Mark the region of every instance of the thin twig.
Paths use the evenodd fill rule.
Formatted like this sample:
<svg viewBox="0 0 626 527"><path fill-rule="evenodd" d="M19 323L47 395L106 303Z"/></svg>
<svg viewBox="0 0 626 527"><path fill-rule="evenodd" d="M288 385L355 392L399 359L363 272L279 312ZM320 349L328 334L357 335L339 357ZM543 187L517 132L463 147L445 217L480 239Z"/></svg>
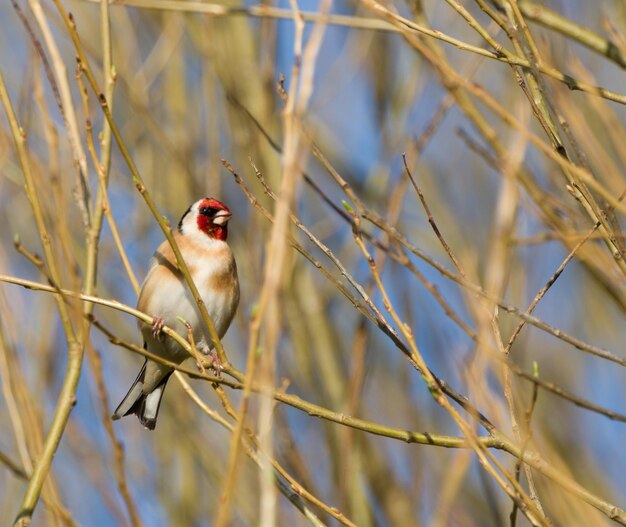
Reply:
<svg viewBox="0 0 626 527"><path fill-rule="evenodd" d="M538 396L538 384L534 384L530 403L524 414L525 428L525 433L522 440L521 452L524 453L532 437L531 420ZM510 516L510 527L516 527L517 512L518 508L516 503L514 503ZM515 476L518 481L520 480L522 462L517 459L515 467Z"/></svg>
<svg viewBox="0 0 626 527"><path fill-rule="evenodd" d="M407 164L406 156L404 153L402 156L404 166L406 173L414 188L427 215L428 221L442 246L457 270L460 276L465 277L465 274L460 265L457 259L450 248L448 244L443 237L435 221L421 189L417 184Z"/></svg>
<svg viewBox="0 0 626 527"><path fill-rule="evenodd" d="M547 282L536 295L526 311L526 313L530 315L538 304L562 273L567 265L572 259L581 246L592 236L599 227L601 223L597 222L589 231L586 236L579 241L570 252ZM514 343L524 326L526 321L522 319L510 337L505 349L505 354L508 355Z"/></svg>

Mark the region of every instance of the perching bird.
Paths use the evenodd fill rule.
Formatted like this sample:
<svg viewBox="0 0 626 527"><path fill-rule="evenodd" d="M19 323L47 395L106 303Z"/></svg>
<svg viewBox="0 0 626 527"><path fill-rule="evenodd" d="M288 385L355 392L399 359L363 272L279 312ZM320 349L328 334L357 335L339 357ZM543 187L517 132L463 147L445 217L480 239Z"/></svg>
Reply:
<svg viewBox="0 0 626 527"><path fill-rule="evenodd" d="M206 198L195 202L183 215L173 235L220 338L225 334L234 316L240 297L236 263L232 251L227 243L228 223L232 215L229 208L216 199ZM138 324L144 338L144 346L149 352L179 364L189 356L188 352L172 339L161 335L162 326L166 325L182 335L187 335L187 327L176 317L180 317L191 325L197 349L208 355L213 347L210 335L191 292L178 268L175 257L170 245L166 239L157 249L151 261L151 265L140 291L137 308L141 311L154 316L152 327L142 322ZM165 387L173 369L155 361L146 359L136 380L111 417L115 420L127 415L136 414L143 425L152 431L155 427L159 408Z"/></svg>

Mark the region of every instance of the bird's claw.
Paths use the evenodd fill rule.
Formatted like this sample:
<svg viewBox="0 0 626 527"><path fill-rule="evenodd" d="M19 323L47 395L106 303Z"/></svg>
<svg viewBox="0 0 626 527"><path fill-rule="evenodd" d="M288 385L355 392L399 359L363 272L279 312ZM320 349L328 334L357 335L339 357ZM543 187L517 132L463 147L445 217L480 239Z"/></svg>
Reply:
<svg viewBox="0 0 626 527"><path fill-rule="evenodd" d="M160 340L162 340L163 336L162 332L164 327L165 323L164 319L160 317L154 317L152 327L152 335L155 339Z"/></svg>
<svg viewBox="0 0 626 527"><path fill-rule="evenodd" d="M221 377L222 368L222 364L218 356L214 351L210 351L208 354L211 360L211 362L210 366L215 372L217 377Z"/></svg>
<svg viewBox="0 0 626 527"><path fill-rule="evenodd" d="M201 353L209 358L209 367L213 369L218 377L222 376L221 375L222 369L222 364L216 352L212 350L210 346L203 342L198 348Z"/></svg>
<svg viewBox="0 0 626 527"><path fill-rule="evenodd" d="M218 377L222 377L222 362L216 352L212 351L210 346L203 341L198 348L198 349L204 356L209 358L209 366L215 373Z"/></svg>

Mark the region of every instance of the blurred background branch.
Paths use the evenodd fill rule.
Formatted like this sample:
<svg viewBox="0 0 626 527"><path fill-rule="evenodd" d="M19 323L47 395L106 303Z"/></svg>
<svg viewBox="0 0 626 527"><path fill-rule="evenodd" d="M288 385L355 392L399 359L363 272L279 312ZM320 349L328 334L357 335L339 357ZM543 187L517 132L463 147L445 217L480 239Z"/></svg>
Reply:
<svg viewBox="0 0 626 527"><path fill-rule="evenodd" d="M0 6L0 320L0 510L23 525L206 525L214 520L223 525L626 525L625 389L626 248L624 242L626 116L624 86L626 7L617 0L571 3L516 0L315 2L311 0L252 3L163 0L13 0ZM219 351L225 367L220 378L198 369L189 337L164 329L191 353L165 399L156 432L145 432L135 420L110 421L110 405L125 391L143 351L134 318L152 322L152 315L132 309L151 254L191 202L203 196L216 196L234 211L230 236L242 283L242 306Z"/></svg>

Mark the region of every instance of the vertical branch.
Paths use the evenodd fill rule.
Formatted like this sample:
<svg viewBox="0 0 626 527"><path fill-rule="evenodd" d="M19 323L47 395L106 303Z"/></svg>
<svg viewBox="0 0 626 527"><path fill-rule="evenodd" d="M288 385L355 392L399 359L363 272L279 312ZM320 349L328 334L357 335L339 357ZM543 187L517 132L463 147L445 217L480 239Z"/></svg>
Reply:
<svg viewBox="0 0 626 527"><path fill-rule="evenodd" d="M225 527L229 522L230 510L237 474L237 467L241 438L246 417L248 401L252 381L255 374L260 330L266 316L269 320L265 327L266 331L264 355L262 359L263 377L262 382L266 389L272 389L274 347L277 341L279 328L278 311L273 299L277 294L282 281L282 268L285 262L285 241L287 234L288 216L295 190L297 163L293 116L302 58L302 38L304 23L300 16L296 1L292 0L295 30L294 43L294 63L292 69L291 86L283 116L285 138L290 142L290 153L284 155L281 185L281 198L276 207L276 217L266 249L267 257L264 274L264 280L257 311L251 321L244 393L239 412L239 420L231 441L228 470L222 495L223 503L216 522L216 527ZM271 400L267 396L262 403L263 408L260 413L259 420L264 419L263 428L260 432L266 448L271 448L271 427L264 425L270 421L266 409ZM271 492L265 491L260 501L266 500L263 518L274 517L273 500ZM266 470L261 470L262 478L266 478ZM266 489L262 481L262 489ZM278 214L282 219L278 221Z"/></svg>
<svg viewBox="0 0 626 527"><path fill-rule="evenodd" d="M104 119L101 141L100 160L96 156L89 115L87 92L82 84L80 68L76 77L83 97L87 122L87 142L98 177L99 185L93 209L93 220L86 236L87 254L86 269L83 294L93 295L96 286L99 243L104 217L108 220L117 248L134 290L138 292L139 286L131 267L124 249L112 214L108 197L108 183L110 170L112 133L108 122ZM120 494L124 502L133 527L141 526L141 522L137 509L128 489L125 472L123 447L116 435L109 417L111 415L102 374L102 363L99 355L90 344L87 348L90 365L96 381L102 412L102 421L113 450L113 470ZM102 0L100 4L100 23L102 46L105 97L112 109L115 75L112 59L111 34L108 1ZM84 303L83 342L87 341L92 318L93 304Z"/></svg>
<svg viewBox="0 0 626 527"><path fill-rule="evenodd" d="M45 479L48 474L55 453L75 402L75 393L80 375L83 355L83 349L75 333L68 308L59 294L54 294L65 332L68 349L68 362L65 376L52 422L45 441L42 454L36 463L20 506L15 525L27 526L39 499ZM19 125L8 94L2 73L0 73L0 100L4 108L19 157L25 181L25 190L31 205L43 247L46 266L54 283L60 285L60 277L48 232L44 220L38 192L34 186L26 144L26 135Z"/></svg>
<svg viewBox="0 0 626 527"><path fill-rule="evenodd" d="M231 502L235 484L240 441L246 414L250 387L256 368L256 358L261 324L264 329L264 343L259 376L266 395L262 398L259 416L259 431L262 448L271 456L273 455L271 418L272 402L266 391L273 389L274 379L275 355L281 324L279 296L285 280L287 265L287 242L291 208L295 199L297 184L301 176L303 166L300 123L313 89L315 59L319 51L324 31L324 24L317 24L303 52L302 45L304 23L295 0L291 0L295 25L294 48L294 63L292 68L291 83L283 115L283 121L285 141L281 181L274 222L267 246L267 260L265 265L264 280L258 307L251 323L244 394L239 413L240 419L232 438L227 476L222 495L223 504L218 515L216 527L224 527L229 520ZM270 526L275 524L275 488L268 483L268 471L272 469L261 470L261 525ZM322 12L327 13L330 8L330 0L326 0L322 5Z"/></svg>
<svg viewBox="0 0 626 527"><path fill-rule="evenodd" d="M27 445L26 438L25 428L22 417L20 413L15 395L13 392L13 385L14 379L11 378L8 353L2 326L0 329L0 379L2 382L2 391L7 407L21 463L26 474L32 472L32 464Z"/></svg>
<svg viewBox="0 0 626 527"><path fill-rule="evenodd" d="M522 458L532 437L531 419L538 397L538 384L534 383L531 400L527 409L524 414L525 428L525 433L522 440L520 449ZM518 508L516 503L514 503L510 516L510 527L516 527L517 512ZM521 469L523 463L521 459L517 459L515 467L515 476L517 481L520 481ZM537 368L535 362L534 375L537 376ZM532 480L528 480L529 485L533 485Z"/></svg>
<svg viewBox="0 0 626 527"><path fill-rule="evenodd" d="M58 85L61 104L61 112L66 125L70 145L79 176L78 187L82 202L78 202L83 215L83 219L86 229L89 225L90 219L89 201L90 197L86 156L80 139L78 123L71 96L71 92L66 68L39 0L29 0L29 4L41 31L48 50L50 54Z"/></svg>

